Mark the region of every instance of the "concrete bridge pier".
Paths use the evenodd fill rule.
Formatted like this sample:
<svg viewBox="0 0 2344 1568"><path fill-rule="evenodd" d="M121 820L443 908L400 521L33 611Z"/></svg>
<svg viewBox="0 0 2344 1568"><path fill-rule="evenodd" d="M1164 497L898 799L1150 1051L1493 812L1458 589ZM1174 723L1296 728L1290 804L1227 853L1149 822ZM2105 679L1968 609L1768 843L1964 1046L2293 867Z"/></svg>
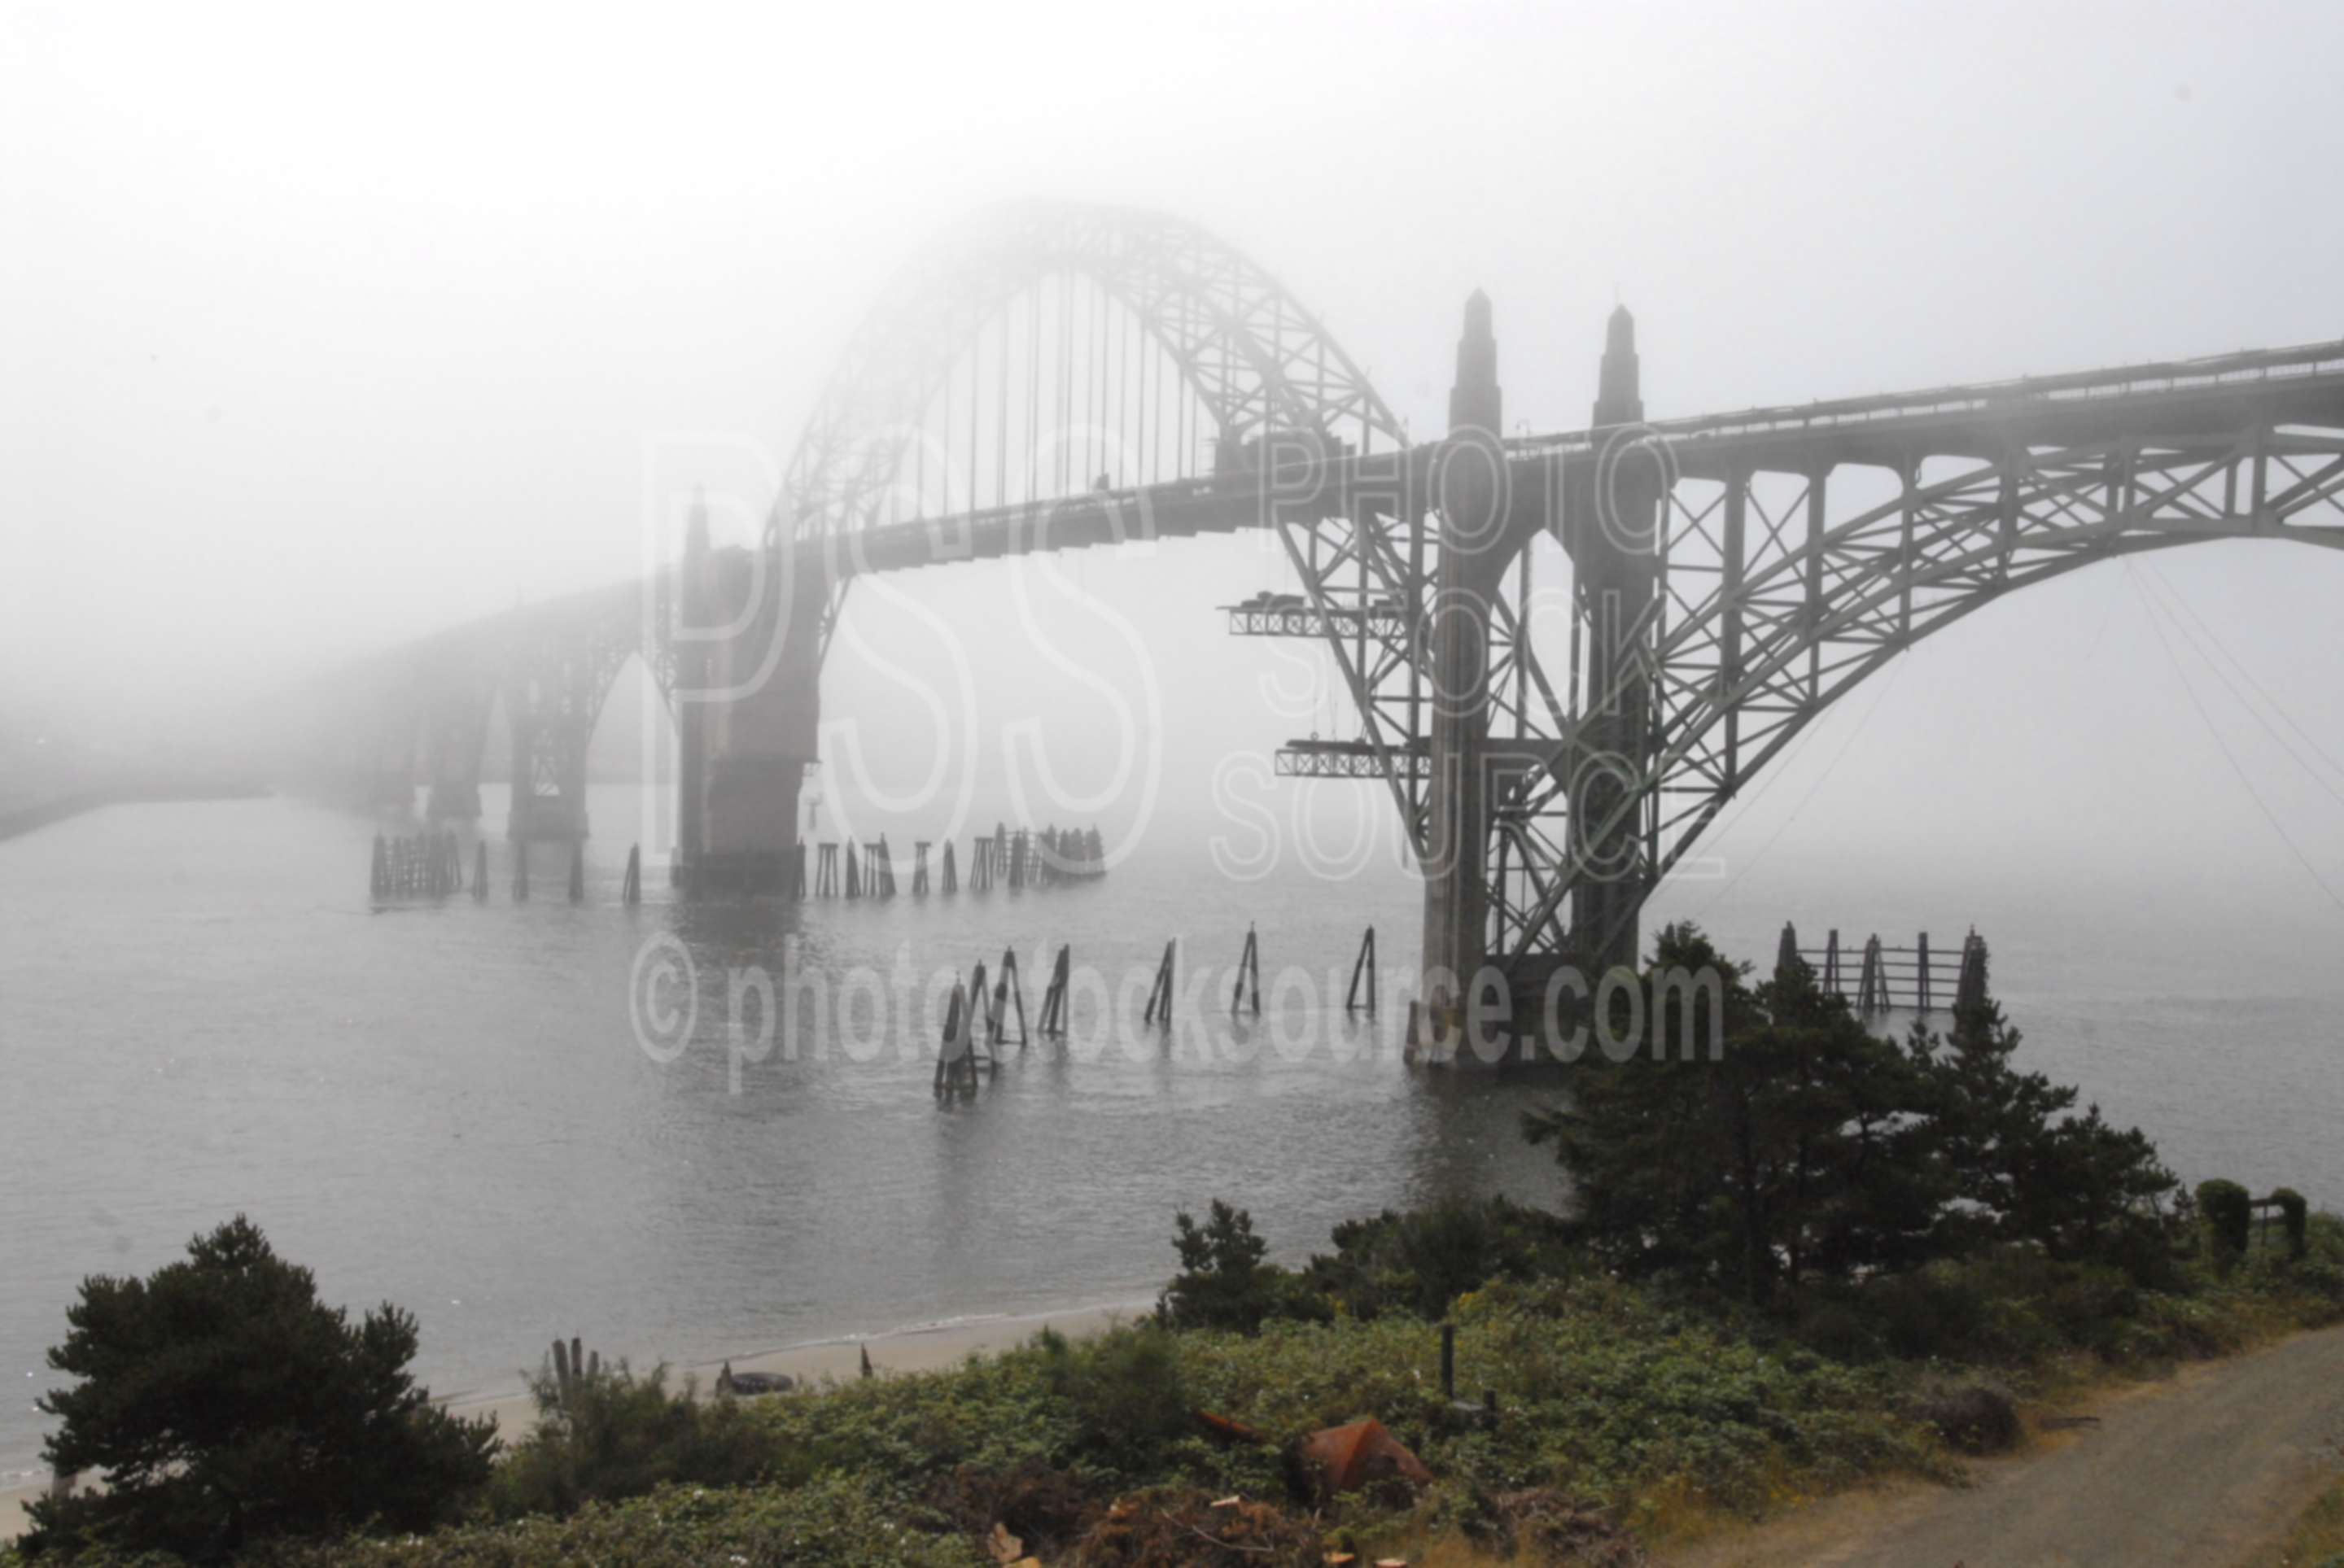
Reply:
<svg viewBox="0 0 2344 1568"><path fill-rule="evenodd" d="M743 621L735 635L705 642L697 666L705 678L704 700L683 705L699 712L680 727L683 756L678 771L682 792L677 882L688 891L782 892L793 886L804 776L818 760L819 682L823 627L833 589L824 573L789 570L786 551L776 558L731 554L710 564L694 596L721 626ZM753 615L740 614L753 599L759 607Z"/></svg>
<svg viewBox="0 0 2344 1568"><path fill-rule="evenodd" d="M472 821L480 818L480 775L490 714L486 697L469 694L441 696L428 719L429 757L426 816L433 821Z"/></svg>

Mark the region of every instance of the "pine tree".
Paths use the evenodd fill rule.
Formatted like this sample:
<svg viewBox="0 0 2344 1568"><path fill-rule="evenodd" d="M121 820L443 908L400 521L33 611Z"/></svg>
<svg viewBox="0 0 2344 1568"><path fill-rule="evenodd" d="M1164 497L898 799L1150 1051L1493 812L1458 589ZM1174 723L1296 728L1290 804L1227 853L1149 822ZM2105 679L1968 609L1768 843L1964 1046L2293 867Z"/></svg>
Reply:
<svg viewBox="0 0 2344 1568"><path fill-rule="evenodd" d="M1677 924L1661 931L1645 984L1662 1040L1692 1040L1692 1050L1641 1052L1622 1062L1590 1052L1573 1072L1571 1109L1532 1113L1525 1128L1534 1141L1551 1141L1579 1188L1586 1238L1625 1274L1670 1273L1723 1285L1759 1303L1812 1276L1904 1263L1920 1254L1945 1193L1929 1143L1927 1081L1894 1046L1872 1035L1838 998L1823 994L1809 966L1792 957L1772 980L1754 989L1695 927ZM1723 984L1722 1024L1679 989L1659 983L1672 970L1716 974ZM1692 1008L1690 1036L1679 1010Z"/></svg>
<svg viewBox="0 0 2344 1568"><path fill-rule="evenodd" d="M278 1259L259 1229L241 1216L189 1243L188 1256L144 1279L90 1276L68 1312L69 1334L48 1356L50 1367L81 1380L40 1400L40 1409L62 1421L45 1444L45 1457L58 1473L101 1473L105 1490L34 1503L27 1548L37 1553L101 1542L126 1552L165 1551L200 1560L228 1556L250 1541L275 1534L324 1535L366 1523L418 1530L453 1516L488 1476L496 1446L493 1421L462 1422L440 1410L406 1371L419 1342L414 1317L388 1303L351 1324L345 1311L318 1302L311 1271Z"/></svg>

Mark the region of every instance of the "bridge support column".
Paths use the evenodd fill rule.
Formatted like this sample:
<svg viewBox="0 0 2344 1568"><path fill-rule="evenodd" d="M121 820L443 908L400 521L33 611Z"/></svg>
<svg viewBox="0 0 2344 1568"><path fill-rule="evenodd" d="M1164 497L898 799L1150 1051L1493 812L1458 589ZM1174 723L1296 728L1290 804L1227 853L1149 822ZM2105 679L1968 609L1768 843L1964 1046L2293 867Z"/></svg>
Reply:
<svg viewBox="0 0 2344 1568"><path fill-rule="evenodd" d="M682 855L677 881L689 891L787 892L794 883L802 790L806 769L818 761L819 689L823 627L832 588L824 573L792 571L787 552L777 557L730 559L713 585L716 604L744 607L755 593L763 605L736 636L712 644L711 697L696 734L684 737L699 756L687 755L679 770L700 799L684 809L698 844ZM716 612L726 625L740 618L736 610Z"/></svg>
<svg viewBox="0 0 2344 1568"><path fill-rule="evenodd" d="M591 733L591 720L581 725L566 717L547 724L517 718L514 724L513 792L508 819L508 838L517 841L571 841L589 837L590 825L586 805L586 754Z"/></svg>
<svg viewBox="0 0 2344 1568"><path fill-rule="evenodd" d="M1569 509L1566 540L1578 584L1578 613L1586 623L1586 759L1570 782L1571 850L1582 867L1571 898L1573 944L1591 987L1613 966L1637 967L1641 949L1640 916L1650 886L1643 822L1650 805L1622 814L1619 808L1650 757L1652 698L1648 665L1641 656L1657 585L1660 475L1655 467L1613 447L1607 451L1599 437L1599 459ZM1610 317L1592 422L1597 430L1639 426L1644 417L1633 319L1623 306Z"/></svg>
<svg viewBox="0 0 2344 1568"><path fill-rule="evenodd" d="M481 815L479 784L490 706L487 690L443 693L434 703L428 722L429 786L427 799L427 817L434 821L475 820Z"/></svg>
<svg viewBox="0 0 2344 1568"><path fill-rule="evenodd" d="M1440 471L1440 526L1430 636L1434 643L1422 979L1410 1045L1434 1060L1474 1061L1468 1010L1508 1016L1512 1010L1505 980L1490 963L1487 868L1491 827L1489 678L1493 605L1514 550L1500 432L1502 412L1490 301L1478 290L1468 302L1450 400L1450 445Z"/></svg>

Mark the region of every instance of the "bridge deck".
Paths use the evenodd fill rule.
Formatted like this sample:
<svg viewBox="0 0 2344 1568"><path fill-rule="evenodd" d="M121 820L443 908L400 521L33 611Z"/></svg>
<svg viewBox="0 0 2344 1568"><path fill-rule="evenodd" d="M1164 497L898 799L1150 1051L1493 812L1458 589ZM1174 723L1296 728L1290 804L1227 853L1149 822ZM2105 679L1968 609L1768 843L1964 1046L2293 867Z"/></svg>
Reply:
<svg viewBox="0 0 2344 1568"><path fill-rule="evenodd" d="M1681 476L1720 480L1745 472L1810 473L1839 464L1897 466L1943 455L1992 461L2017 447L2073 447L2126 433L2174 441L2216 438L2256 422L2344 427L2344 339L2273 350L1655 421L1644 428L1667 441ZM894 524L798 542L795 568L851 576L1013 556L1240 531L1282 519L1329 517L1368 504L1399 516L1429 504L1440 443L1396 451L1300 461L1278 467ZM413 649L458 655L475 636L525 624L540 628L662 603L663 584L657 578L586 591L419 639ZM1541 496L1556 465L1591 456L1613 432L1595 427L1506 440L1522 496ZM1241 628L1258 635L1290 635L1300 628L1267 621Z"/></svg>

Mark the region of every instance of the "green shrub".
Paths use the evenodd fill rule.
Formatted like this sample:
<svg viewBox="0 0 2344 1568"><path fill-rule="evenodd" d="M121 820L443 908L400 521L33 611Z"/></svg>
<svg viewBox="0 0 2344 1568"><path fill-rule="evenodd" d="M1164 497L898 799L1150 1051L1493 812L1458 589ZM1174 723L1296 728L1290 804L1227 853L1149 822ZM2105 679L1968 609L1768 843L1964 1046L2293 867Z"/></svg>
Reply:
<svg viewBox="0 0 2344 1568"><path fill-rule="evenodd" d="M2283 1187L2273 1190L2270 1200L2279 1207L2288 1244L2288 1256L2290 1261L2299 1261L2305 1257L2308 1250L2309 1210L2307 1201L2302 1195L2291 1189Z"/></svg>
<svg viewBox="0 0 2344 1568"><path fill-rule="evenodd" d="M1215 1198L1202 1227L1187 1212L1177 1213L1174 1245L1182 1267L1158 1300L1157 1318L1166 1327L1257 1332L1265 1320L1278 1315L1326 1316L1289 1271L1264 1261L1268 1243L1254 1231L1249 1213Z"/></svg>
<svg viewBox="0 0 2344 1568"><path fill-rule="evenodd" d="M571 1516L466 1526L404 1539L356 1541L264 1553L252 1559L253 1568L568 1568L576 1563L623 1564L630 1568L990 1568L992 1559L924 1506L870 1478L829 1473L796 1488L705 1489L670 1487L620 1503L591 1503Z"/></svg>
<svg viewBox="0 0 2344 1568"><path fill-rule="evenodd" d="M1129 1462L1144 1462L1162 1444L1190 1431L1194 1415L1182 1372L1179 1345L1171 1332L1151 1323L1134 1327L1116 1327L1077 1345L1046 1329L1035 1344L1044 1358L1049 1392L1069 1407L1079 1443Z"/></svg>
<svg viewBox="0 0 2344 1568"><path fill-rule="evenodd" d="M1311 1287L1338 1302L1350 1315L1367 1320L1388 1311L1407 1311L1429 1321L1440 1319L1456 1298L1494 1278L1523 1281L1567 1272L1581 1262L1566 1221L1496 1196L1485 1201L1453 1199L1402 1213L1388 1210L1374 1218L1339 1223L1333 1231L1334 1253L1314 1256L1302 1276Z"/></svg>
<svg viewBox="0 0 2344 1568"><path fill-rule="evenodd" d="M782 1457L765 1432L732 1399L701 1402L689 1381L681 1392L669 1392L663 1365L638 1376L622 1361L612 1367L572 1373L565 1382L546 1366L527 1381L540 1413L538 1424L498 1469L490 1491L490 1508L496 1517L510 1519L530 1514L567 1515L592 1501L613 1501L641 1495L664 1484L733 1485L768 1477L780 1469Z"/></svg>
<svg viewBox="0 0 2344 1568"><path fill-rule="evenodd" d="M2215 1179L2200 1182L2196 1190L2198 1207L2215 1241L2218 1260L2226 1263L2244 1255L2249 1243L2251 1230L2251 1198L2246 1188L2228 1180Z"/></svg>

